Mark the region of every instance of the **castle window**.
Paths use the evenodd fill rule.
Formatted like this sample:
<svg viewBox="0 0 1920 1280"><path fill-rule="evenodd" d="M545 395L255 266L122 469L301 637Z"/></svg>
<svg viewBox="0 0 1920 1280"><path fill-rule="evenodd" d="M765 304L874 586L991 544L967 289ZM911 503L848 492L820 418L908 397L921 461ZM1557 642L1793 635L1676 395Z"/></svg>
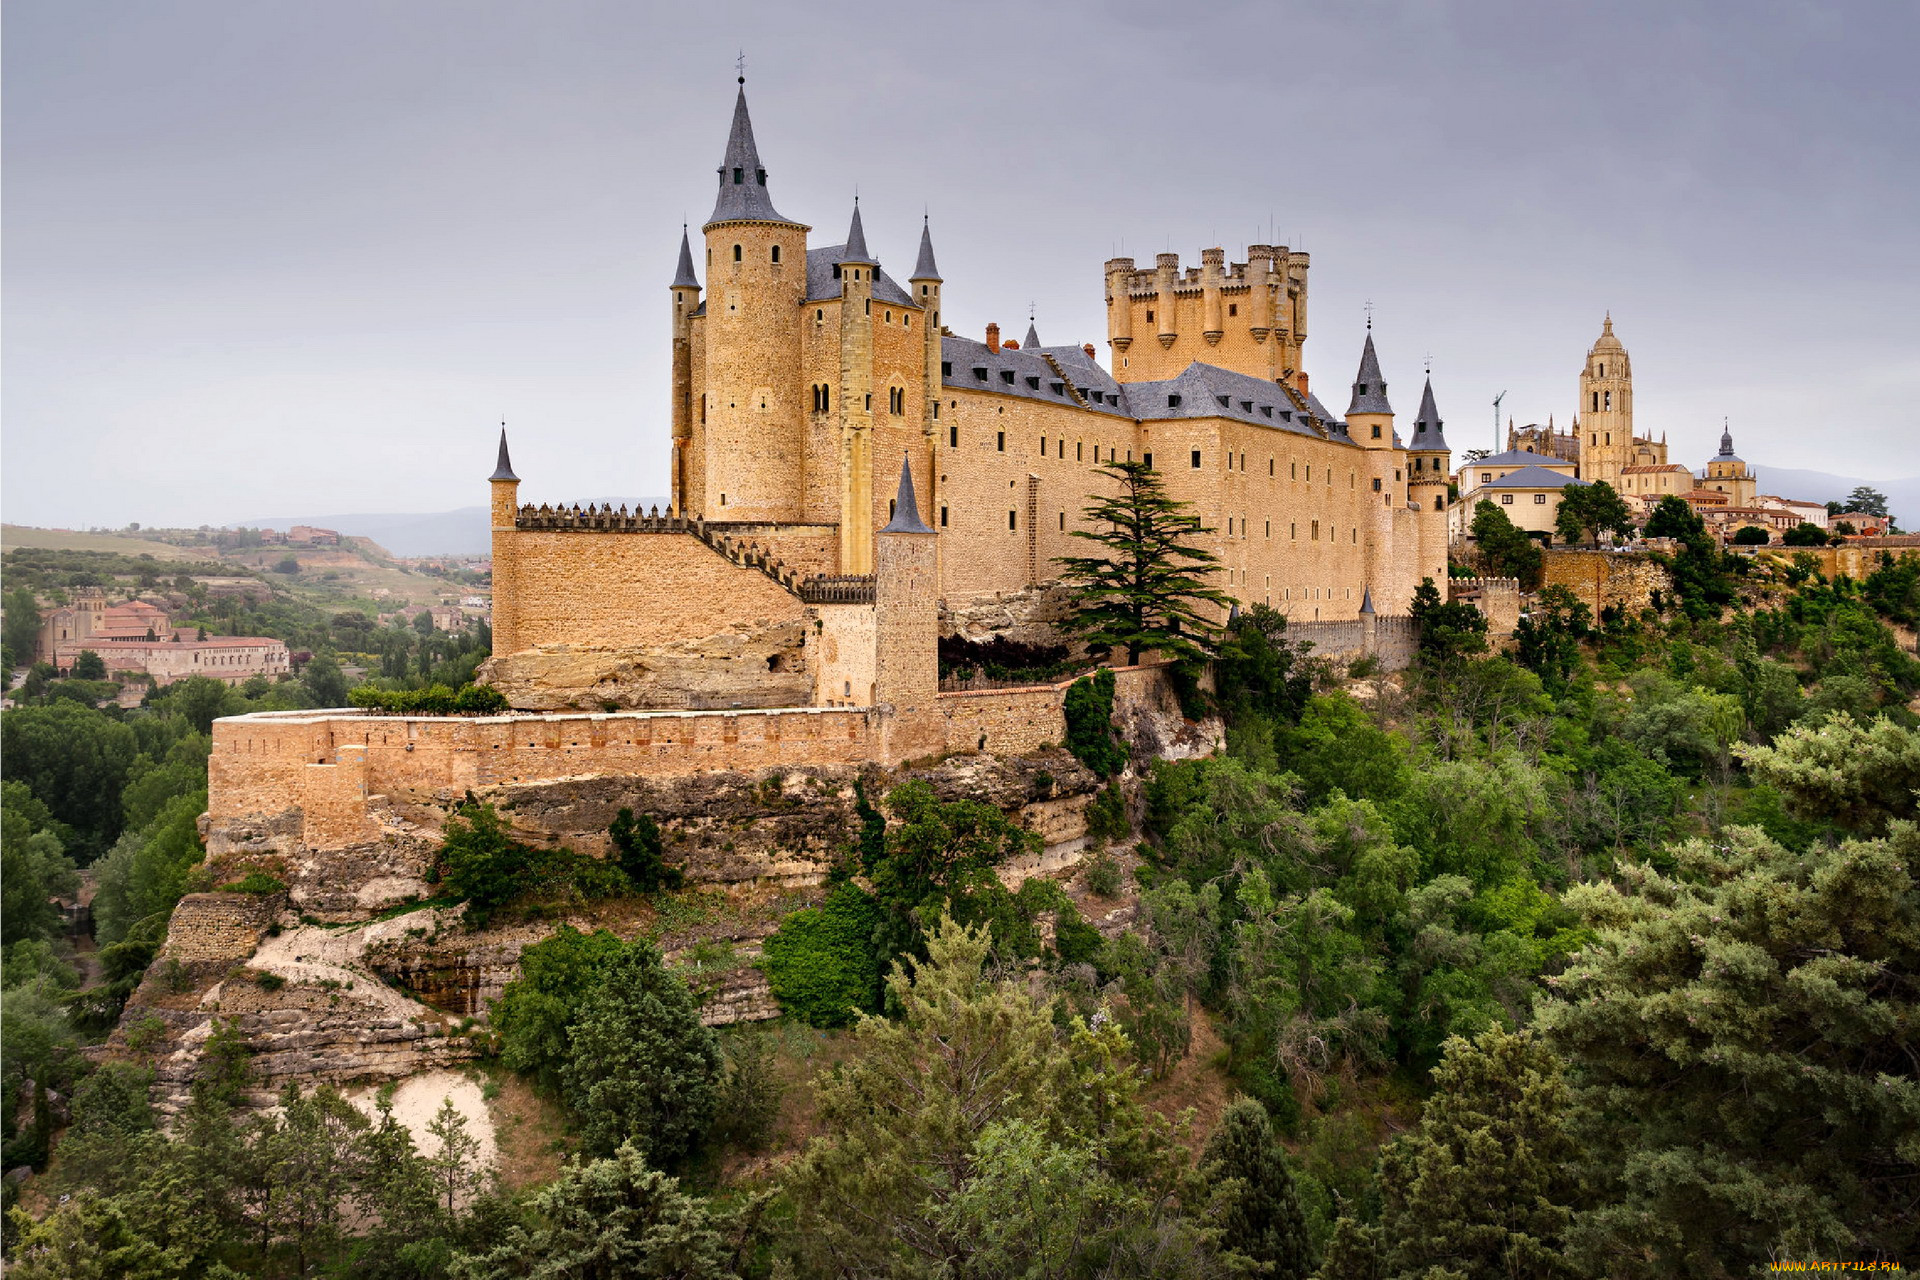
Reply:
<svg viewBox="0 0 1920 1280"><path fill-rule="evenodd" d="M776 244L772 246L770 252L771 262L774 264L779 264L781 260L780 252L780 246Z"/></svg>
<svg viewBox="0 0 1920 1280"><path fill-rule="evenodd" d="M742 246L736 243L733 247L732 255L735 262L742 262Z"/></svg>
<svg viewBox="0 0 1920 1280"><path fill-rule="evenodd" d="M1148 309L1146 313L1146 321L1151 324L1155 318L1154 312L1152 309Z"/></svg>
<svg viewBox="0 0 1920 1280"><path fill-rule="evenodd" d="M1083 461L1083 446L1081 442L1076 441L1076 461Z"/></svg>
<svg viewBox="0 0 1920 1280"><path fill-rule="evenodd" d="M889 523L895 518L897 501L896 499L889 499Z"/></svg>
<svg viewBox="0 0 1920 1280"><path fill-rule="evenodd" d="M1151 452L1148 452L1143 455L1143 463L1147 468L1152 469L1153 465L1153 456Z"/></svg>
<svg viewBox="0 0 1920 1280"><path fill-rule="evenodd" d="M1297 523L1290 523L1290 540L1297 540Z"/></svg>
<svg viewBox="0 0 1920 1280"><path fill-rule="evenodd" d="M1599 393L1595 391L1592 395L1592 405L1593 411L1599 411Z"/></svg>
<svg viewBox="0 0 1920 1280"><path fill-rule="evenodd" d="M1016 376L1014 372L1010 370L1004 370L1000 372L1003 383L1010 386L1014 384Z"/></svg>
<svg viewBox="0 0 1920 1280"><path fill-rule="evenodd" d="M1270 457L1269 462L1269 477L1272 478L1275 474L1275 460Z"/></svg>
<svg viewBox="0 0 1920 1280"><path fill-rule="evenodd" d="M1191 461L1191 467L1194 469L1200 469L1202 465L1202 454L1200 450L1193 450L1190 455Z"/></svg>
<svg viewBox="0 0 1920 1280"><path fill-rule="evenodd" d="M1606 376L1606 367L1603 361L1599 366L1599 376L1604 377Z"/></svg>
<svg viewBox="0 0 1920 1280"><path fill-rule="evenodd" d="M949 431L949 448L958 449L958 430L957 426L950 426Z"/></svg>
<svg viewBox="0 0 1920 1280"><path fill-rule="evenodd" d="M864 312L870 316L871 312L871 297L865 301Z"/></svg>
<svg viewBox="0 0 1920 1280"><path fill-rule="evenodd" d="M1271 520L1264 521L1264 537L1271 538Z"/></svg>
<svg viewBox="0 0 1920 1280"><path fill-rule="evenodd" d="M1169 408L1179 407L1182 402L1182 396L1175 394L1167 396Z"/></svg>
<svg viewBox="0 0 1920 1280"><path fill-rule="evenodd" d="M1504 505L1512 505L1513 499L1513 494L1501 494L1501 503Z"/></svg>
<svg viewBox="0 0 1920 1280"><path fill-rule="evenodd" d="M1010 509L1008 513L1008 527L1009 531L1017 531L1017 515L1016 511Z"/></svg>
<svg viewBox="0 0 1920 1280"><path fill-rule="evenodd" d="M1055 396L1063 396L1065 392L1065 388L1063 382L1053 382L1049 384L1050 389Z"/></svg>
<svg viewBox="0 0 1920 1280"><path fill-rule="evenodd" d="M1006 439L1005 430L997 431L997 451L1004 452Z"/></svg>
<svg viewBox="0 0 1920 1280"><path fill-rule="evenodd" d="M1270 405L1263 405L1259 408L1263 416L1270 418L1273 416L1273 407Z"/></svg>
<svg viewBox="0 0 1920 1280"><path fill-rule="evenodd" d="M1446 501L1445 496L1441 494L1434 495L1434 509L1439 510L1444 509Z"/></svg>
<svg viewBox="0 0 1920 1280"><path fill-rule="evenodd" d="M1059 515L1059 529L1064 532L1065 526L1065 513L1061 512Z"/></svg>
<svg viewBox="0 0 1920 1280"><path fill-rule="evenodd" d="M1220 407L1225 408L1229 407L1230 399L1228 396L1215 396L1216 400Z"/></svg>
<svg viewBox="0 0 1920 1280"><path fill-rule="evenodd" d="M903 313L902 319L903 327L911 329L911 315Z"/></svg>
<svg viewBox="0 0 1920 1280"><path fill-rule="evenodd" d="M840 279L842 275L842 271L839 264L832 265L832 278L836 279Z"/></svg>
<svg viewBox="0 0 1920 1280"><path fill-rule="evenodd" d="M1379 492L1382 488L1382 481L1377 477L1372 480L1372 487L1374 491Z"/></svg>
<svg viewBox="0 0 1920 1280"><path fill-rule="evenodd" d="M1547 495L1543 493L1534 494L1534 503L1537 505L1544 505L1547 501Z"/></svg>
<svg viewBox="0 0 1920 1280"><path fill-rule="evenodd" d="M1319 531L1319 521L1315 520L1311 522L1311 540L1318 541Z"/></svg>
<svg viewBox="0 0 1920 1280"><path fill-rule="evenodd" d="M1251 413L1253 409L1253 402L1249 400L1244 400L1240 402L1242 412Z"/></svg>
<svg viewBox="0 0 1920 1280"><path fill-rule="evenodd" d="M1382 438L1382 427L1377 424L1371 427L1371 438L1376 439Z"/></svg>
<svg viewBox="0 0 1920 1280"><path fill-rule="evenodd" d="M864 408L867 412L871 412L872 398L871 393L866 393L864 397Z"/></svg>
<svg viewBox="0 0 1920 1280"><path fill-rule="evenodd" d="M944 528L948 526L948 508L943 504L940 509L940 526Z"/></svg>
<svg viewBox="0 0 1920 1280"><path fill-rule="evenodd" d="M736 185L742 185L744 178L744 170L740 167L735 167L732 172L733 176L733 183Z"/></svg>
<svg viewBox="0 0 1920 1280"><path fill-rule="evenodd" d="M952 377L952 362L948 361L943 361L941 365L942 377Z"/></svg>
<svg viewBox="0 0 1920 1280"><path fill-rule="evenodd" d="M723 492L720 496L720 505L723 506L727 505L727 495Z"/></svg>
<svg viewBox="0 0 1920 1280"><path fill-rule="evenodd" d="M766 173L764 169L757 168L755 171L756 175L756 181L758 185L765 186L766 182Z"/></svg>
<svg viewBox="0 0 1920 1280"><path fill-rule="evenodd" d="M1043 436L1039 438L1039 452L1042 457L1047 456L1047 438Z"/></svg>
<svg viewBox="0 0 1920 1280"><path fill-rule="evenodd" d="M1229 316L1237 316L1237 304L1229 304L1228 312Z"/></svg>
<svg viewBox="0 0 1920 1280"><path fill-rule="evenodd" d="M988 381L988 369L983 366L974 366L973 371L977 381L984 382Z"/></svg>
<svg viewBox="0 0 1920 1280"><path fill-rule="evenodd" d="M1039 390L1041 379L1036 376L1029 376L1024 379L1030 390Z"/></svg>
<svg viewBox="0 0 1920 1280"><path fill-rule="evenodd" d="M1603 393L1605 409L1611 410L1611 394L1610 390Z"/></svg>

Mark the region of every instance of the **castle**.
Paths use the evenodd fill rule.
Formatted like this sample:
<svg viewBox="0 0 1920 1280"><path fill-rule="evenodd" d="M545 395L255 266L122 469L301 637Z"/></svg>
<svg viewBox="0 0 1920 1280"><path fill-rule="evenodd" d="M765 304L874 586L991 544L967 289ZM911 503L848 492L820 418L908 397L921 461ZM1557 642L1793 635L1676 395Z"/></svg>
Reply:
<svg viewBox="0 0 1920 1280"><path fill-rule="evenodd" d="M1256 244L1238 264L1214 247L1183 272L1177 254L1159 254L1151 271L1121 257L1104 264L1111 367L1101 367L1091 346L1044 346L1031 324L1023 342L959 337L941 324L943 281L927 225L904 288L869 247L857 201L844 243L812 247L809 227L777 211L741 87L699 256L684 232L672 285L672 506L665 514L521 505L504 438L492 484L495 656L486 673L517 707L536 709L724 705L863 705L883 696L887 668L932 672L932 656L889 655L889 600L919 613L1046 590L1057 558L1081 548L1082 510L1111 484L1098 468L1121 459L1155 465L1170 496L1190 504L1220 565L1216 584L1239 604L1265 603L1301 622L1356 619L1367 602L1385 614L1404 613L1422 577L1446 580L1448 448L1429 382L1410 441L1401 441L1370 331L1344 418L1311 393L1305 368L1308 255ZM909 509L924 516L909 589L889 585L885 535Z"/></svg>

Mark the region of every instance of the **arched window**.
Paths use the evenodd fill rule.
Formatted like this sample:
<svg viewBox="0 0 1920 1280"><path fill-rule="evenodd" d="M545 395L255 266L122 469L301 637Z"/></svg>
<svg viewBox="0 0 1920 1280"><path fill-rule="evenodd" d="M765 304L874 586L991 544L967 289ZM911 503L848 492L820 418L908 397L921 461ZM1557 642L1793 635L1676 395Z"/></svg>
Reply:
<svg viewBox="0 0 1920 1280"><path fill-rule="evenodd" d="M742 245L734 244L732 252L733 259L736 263L742 261Z"/></svg>
<svg viewBox="0 0 1920 1280"><path fill-rule="evenodd" d="M779 264L781 260L781 253L780 246L776 244L771 247L771 262L774 264Z"/></svg>

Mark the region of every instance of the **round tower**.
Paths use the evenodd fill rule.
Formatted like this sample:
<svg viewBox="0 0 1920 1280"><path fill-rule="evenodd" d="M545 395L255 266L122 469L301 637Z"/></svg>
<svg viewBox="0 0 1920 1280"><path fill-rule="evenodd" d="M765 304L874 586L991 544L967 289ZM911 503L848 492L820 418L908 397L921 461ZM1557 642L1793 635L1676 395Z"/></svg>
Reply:
<svg viewBox="0 0 1920 1280"><path fill-rule="evenodd" d="M802 302L805 291L807 226L782 217L772 206L742 87L737 97L731 131L719 177L716 207L703 229L706 245L706 293L703 365L691 417L702 424L702 494L688 494L684 506L712 521L776 521L804 518L805 403L799 372L802 367Z"/></svg>
<svg viewBox="0 0 1920 1280"><path fill-rule="evenodd" d="M687 499L689 451L692 447L693 408L692 323L699 304L700 287L695 272L687 230L684 225L675 278L670 286L672 351L670 407L672 439L670 486L673 506L684 511Z"/></svg>
<svg viewBox="0 0 1920 1280"><path fill-rule="evenodd" d="M1450 467L1450 449L1444 437L1442 420L1438 413L1429 376L1408 448L1409 501L1417 508L1419 565L1412 578L1432 577L1437 585L1444 586L1447 572L1448 487Z"/></svg>

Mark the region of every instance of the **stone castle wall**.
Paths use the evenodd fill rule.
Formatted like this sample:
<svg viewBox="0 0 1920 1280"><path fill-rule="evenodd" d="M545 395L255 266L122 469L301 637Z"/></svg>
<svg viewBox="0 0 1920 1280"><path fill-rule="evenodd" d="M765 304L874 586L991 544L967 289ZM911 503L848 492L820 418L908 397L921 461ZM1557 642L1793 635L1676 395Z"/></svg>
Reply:
<svg viewBox="0 0 1920 1280"><path fill-rule="evenodd" d="M230 892L210 892L185 895L178 903L170 920L163 958L183 962L236 963L252 955L285 904L285 895Z"/></svg>
<svg viewBox="0 0 1920 1280"><path fill-rule="evenodd" d="M1511 636L1517 627L1520 613L1521 595L1519 580L1515 578L1455 578L1446 580L1449 600L1466 600L1480 610L1486 618L1489 637L1495 638Z"/></svg>
<svg viewBox="0 0 1920 1280"><path fill-rule="evenodd" d="M1654 592L1671 595L1672 581L1665 568L1645 553L1549 548L1545 550L1542 586L1558 585L1568 588L1592 610L1597 618L1603 609L1614 608L1634 617L1651 605Z"/></svg>

